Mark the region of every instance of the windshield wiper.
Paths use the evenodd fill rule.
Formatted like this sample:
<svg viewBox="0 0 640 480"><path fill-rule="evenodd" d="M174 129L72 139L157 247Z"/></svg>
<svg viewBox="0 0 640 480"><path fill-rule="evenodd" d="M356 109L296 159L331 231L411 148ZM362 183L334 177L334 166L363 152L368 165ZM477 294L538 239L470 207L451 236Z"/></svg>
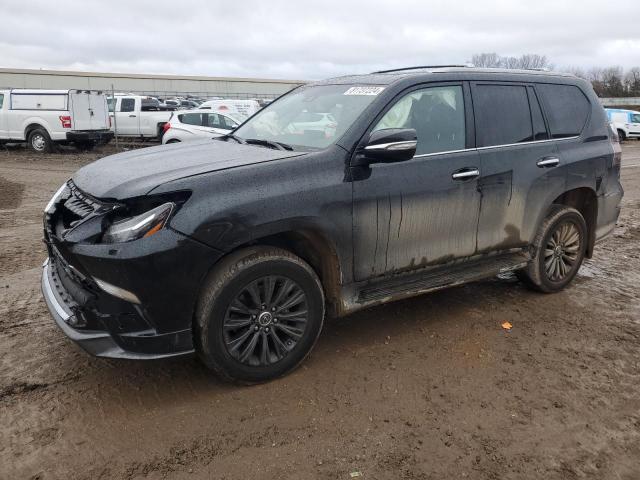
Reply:
<svg viewBox="0 0 640 480"><path fill-rule="evenodd" d="M286 150L293 151L293 147L285 143L270 140L260 139L246 139L244 143L262 145L274 148L280 150Z"/></svg>
<svg viewBox="0 0 640 480"><path fill-rule="evenodd" d="M246 140L233 134L234 133L229 133L221 136L215 137L212 138L220 140L221 139L226 139L230 138L241 144L246 144L247 142Z"/></svg>

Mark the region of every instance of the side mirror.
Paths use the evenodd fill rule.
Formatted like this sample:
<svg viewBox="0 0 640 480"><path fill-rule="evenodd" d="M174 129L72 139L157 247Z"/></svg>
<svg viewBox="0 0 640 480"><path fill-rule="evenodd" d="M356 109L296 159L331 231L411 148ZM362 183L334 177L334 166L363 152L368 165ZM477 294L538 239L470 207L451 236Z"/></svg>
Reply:
<svg viewBox="0 0 640 480"><path fill-rule="evenodd" d="M362 152L364 159L366 163L391 163L411 160L414 156L416 152L417 142L417 134L415 129L404 129L395 128L378 130L371 133L368 141Z"/></svg>

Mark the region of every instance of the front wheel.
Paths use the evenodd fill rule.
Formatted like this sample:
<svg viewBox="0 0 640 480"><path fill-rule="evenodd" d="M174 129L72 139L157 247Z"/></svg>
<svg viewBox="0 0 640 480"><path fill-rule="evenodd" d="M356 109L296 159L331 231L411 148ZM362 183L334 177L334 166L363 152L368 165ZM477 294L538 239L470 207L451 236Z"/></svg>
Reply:
<svg viewBox="0 0 640 480"><path fill-rule="evenodd" d="M619 129L617 132L618 132L619 141L621 142L626 141L627 138L625 133L624 131Z"/></svg>
<svg viewBox="0 0 640 480"><path fill-rule="evenodd" d="M300 364L313 348L322 328L324 317L324 294L319 278L308 264L288 251L272 247L252 247L232 254L215 267L205 284L196 312L195 339L198 355L204 363L226 380L249 384L264 382L286 374Z"/></svg>
<svg viewBox="0 0 640 480"><path fill-rule="evenodd" d="M585 255L587 243L587 227L584 219L580 212L573 208L561 205L554 205L540 227L532 246L534 250L533 258L527 268L519 272L519 276L527 285L541 292L550 293L559 291L566 287L573 279L579 270Z"/></svg>

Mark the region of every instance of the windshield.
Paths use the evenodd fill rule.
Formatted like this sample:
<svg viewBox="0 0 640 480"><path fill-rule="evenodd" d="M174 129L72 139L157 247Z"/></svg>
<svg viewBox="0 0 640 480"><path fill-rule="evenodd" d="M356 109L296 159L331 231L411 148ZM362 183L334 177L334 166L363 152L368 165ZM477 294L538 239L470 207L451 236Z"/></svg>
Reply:
<svg viewBox="0 0 640 480"><path fill-rule="evenodd" d="M375 86L357 87L350 85L326 85L320 86L302 87L274 102L263 109L234 132L236 136L246 139L256 139L282 143L305 149L322 149L336 142L363 111L384 88Z"/></svg>

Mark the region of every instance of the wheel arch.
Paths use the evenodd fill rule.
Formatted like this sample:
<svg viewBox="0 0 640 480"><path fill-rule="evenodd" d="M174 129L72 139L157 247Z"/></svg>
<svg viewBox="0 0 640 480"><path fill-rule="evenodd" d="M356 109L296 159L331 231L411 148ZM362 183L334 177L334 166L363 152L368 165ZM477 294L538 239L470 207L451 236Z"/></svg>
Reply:
<svg viewBox="0 0 640 480"><path fill-rule="evenodd" d="M337 316L342 313L341 300L342 269L337 251L332 241L320 230L307 227L288 230L263 236L237 246L223 257L248 247L260 245L278 247L293 253L309 264L319 277L324 290L328 313L333 316Z"/></svg>
<svg viewBox="0 0 640 480"><path fill-rule="evenodd" d="M38 129L42 129L46 131L50 138L51 134L47 126L43 125L44 122L30 121L27 122L25 122L24 133L24 138L26 142L28 139L29 134L34 130Z"/></svg>
<svg viewBox="0 0 640 480"><path fill-rule="evenodd" d="M586 187L579 187L565 192L557 197L552 203L563 205L574 208L580 212L584 218L587 225L588 239L586 250L586 258L592 258L595 242L595 238L597 223L598 204L596 192L592 188Z"/></svg>

